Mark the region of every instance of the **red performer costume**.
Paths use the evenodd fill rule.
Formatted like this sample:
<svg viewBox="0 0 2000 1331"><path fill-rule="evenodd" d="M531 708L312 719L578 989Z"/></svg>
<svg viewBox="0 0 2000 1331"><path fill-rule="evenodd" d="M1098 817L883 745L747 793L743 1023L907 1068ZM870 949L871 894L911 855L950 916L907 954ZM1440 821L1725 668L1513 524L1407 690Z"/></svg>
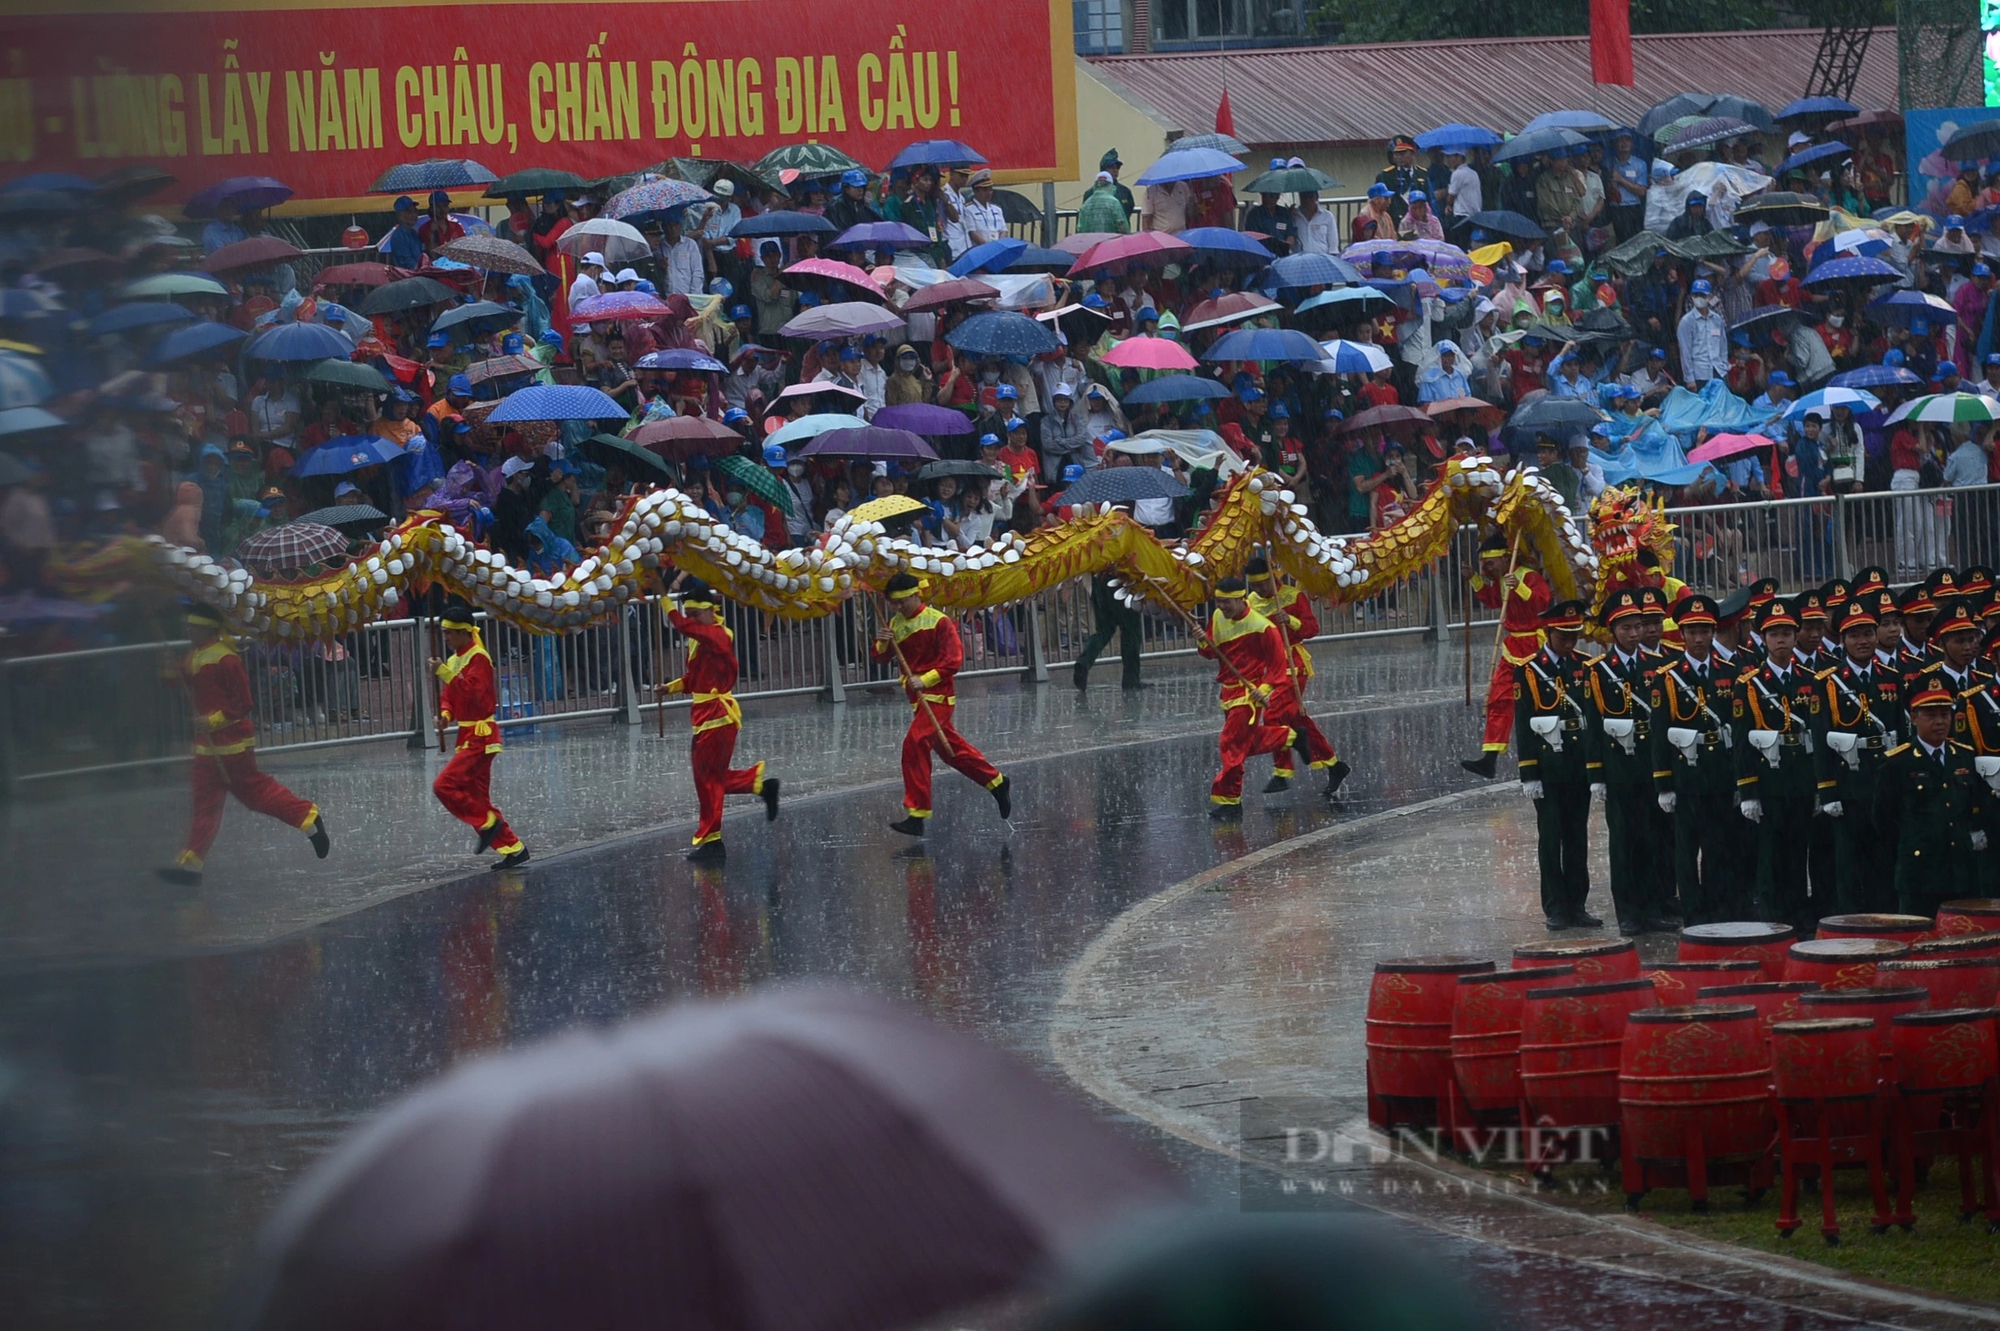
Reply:
<svg viewBox="0 0 2000 1331"><path fill-rule="evenodd" d="M252 695L245 667L226 635L220 613L199 604L187 613L188 631L195 645L178 672L187 690L195 733L190 773L192 812L186 845L173 865L156 871L165 880L184 885L199 884L206 856L220 829L226 796L232 794L248 809L272 817L308 834L318 857L325 858L331 843L317 807L260 770L256 761Z"/></svg>
<svg viewBox="0 0 2000 1331"><path fill-rule="evenodd" d="M493 759L502 749L501 735L494 719L497 709L497 683L493 664L476 627L470 605L460 601L448 605L439 621L456 651L435 667L441 686L439 705L443 723L457 725L454 754L433 782L433 793L446 810L475 830L479 837L476 853L493 848L508 868L527 861L527 848L491 801L489 792Z"/></svg>
<svg viewBox="0 0 2000 1331"><path fill-rule="evenodd" d="M1293 744L1295 732L1289 724L1275 723L1267 712L1278 685L1289 685L1288 649L1277 627L1249 607L1243 579L1225 578L1214 593L1218 603L1200 654L1218 661L1217 679L1224 718L1219 744L1221 766L1211 786L1212 814L1220 818L1240 814L1244 764L1249 757L1278 751Z"/></svg>
<svg viewBox="0 0 2000 1331"><path fill-rule="evenodd" d="M1269 724L1289 726L1305 739L1311 769L1328 772L1325 795L1334 794L1351 769L1339 759L1330 741L1304 711L1303 692L1316 671L1311 654L1304 643L1319 634L1319 623L1308 598L1301 589L1281 585L1262 556L1253 557L1246 569L1251 610L1274 624L1287 645L1289 667L1280 683L1275 684L1264 714ZM1296 772L1293 751L1288 747L1274 754L1272 776L1264 791L1271 794L1285 789Z"/></svg>
<svg viewBox="0 0 2000 1331"><path fill-rule="evenodd" d="M889 826L908 835L921 836L932 810L931 753L934 748L948 764L993 794L1003 819L1011 816L1010 782L990 761L956 731L952 721L955 704L954 678L964 659L956 621L920 601L924 583L909 574L896 574L885 591L896 613L878 633L870 649L875 661L897 662L914 711L902 748L901 763L905 790L904 819Z"/></svg>
<svg viewBox="0 0 2000 1331"><path fill-rule="evenodd" d="M757 794L765 800L767 821L777 817L780 780L766 776L762 760L745 769L730 767L741 726L741 706L732 693L739 669L731 630L716 620L722 605L705 583L683 576L681 610L668 612L669 623L688 640L685 666L681 676L658 687L662 693L690 695L691 765L700 809L690 860L720 859L725 855L720 823L726 794Z"/></svg>
<svg viewBox="0 0 2000 1331"><path fill-rule="evenodd" d="M1508 750L1515 723L1516 679L1519 669L1540 652L1544 639L1539 620L1553 601L1553 590L1545 577L1535 569L1509 568L1514 553L1495 536L1479 550L1482 572L1470 579L1474 600L1483 607L1501 609L1501 639L1494 659L1487 694L1481 758L1462 763L1467 769L1488 777L1494 776L1498 757Z"/></svg>

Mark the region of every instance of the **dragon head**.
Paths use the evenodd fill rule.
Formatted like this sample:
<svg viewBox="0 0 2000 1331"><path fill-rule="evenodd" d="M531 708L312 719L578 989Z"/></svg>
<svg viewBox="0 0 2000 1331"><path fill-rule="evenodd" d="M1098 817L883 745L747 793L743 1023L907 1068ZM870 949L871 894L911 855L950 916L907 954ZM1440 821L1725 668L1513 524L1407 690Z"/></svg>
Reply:
<svg viewBox="0 0 2000 1331"><path fill-rule="evenodd" d="M1588 516L1590 541L1600 560L1592 611L1593 620L1609 596L1622 589L1641 586L1647 580L1637 558L1641 549L1653 552L1661 574L1671 573L1674 552L1674 525L1664 518L1664 500L1647 500L1635 486L1609 487L1593 499Z"/></svg>

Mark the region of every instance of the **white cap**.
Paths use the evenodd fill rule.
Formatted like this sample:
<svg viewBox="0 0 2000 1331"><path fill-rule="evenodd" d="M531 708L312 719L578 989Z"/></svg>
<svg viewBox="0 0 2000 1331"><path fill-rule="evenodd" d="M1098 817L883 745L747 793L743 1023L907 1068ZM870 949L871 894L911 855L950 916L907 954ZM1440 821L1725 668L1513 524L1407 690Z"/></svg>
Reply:
<svg viewBox="0 0 2000 1331"><path fill-rule="evenodd" d="M582 258L582 264L606 267L606 262L602 253L597 251L589 251Z"/></svg>
<svg viewBox="0 0 2000 1331"><path fill-rule="evenodd" d="M1052 396L1067 397L1073 400L1076 396L1074 386L1068 382L1061 382L1054 388Z"/></svg>
<svg viewBox="0 0 2000 1331"><path fill-rule="evenodd" d="M618 282L636 282L641 280L636 270L628 267L619 271L612 280Z"/></svg>
<svg viewBox="0 0 2000 1331"><path fill-rule="evenodd" d="M1802 146L1811 143L1811 136L1801 131L1793 131L1787 139L1787 150L1795 150Z"/></svg>
<svg viewBox="0 0 2000 1331"><path fill-rule="evenodd" d="M719 197L726 198L732 197L736 188L731 180L725 178L715 181L710 191Z"/></svg>
<svg viewBox="0 0 2000 1331"><path fill-rule="evenodd" d="M510 478L522 472L529 470L534 465L526 459L516 456L507 459L502 465L501 469L503 477Z"/></svg>
<svg viewBox="0 0 2000 1331"><path fill-rule="evenodd" d="M1095 183L1113 183L1113 178L1108 171L1099 171L1095 177Z"/></svg>

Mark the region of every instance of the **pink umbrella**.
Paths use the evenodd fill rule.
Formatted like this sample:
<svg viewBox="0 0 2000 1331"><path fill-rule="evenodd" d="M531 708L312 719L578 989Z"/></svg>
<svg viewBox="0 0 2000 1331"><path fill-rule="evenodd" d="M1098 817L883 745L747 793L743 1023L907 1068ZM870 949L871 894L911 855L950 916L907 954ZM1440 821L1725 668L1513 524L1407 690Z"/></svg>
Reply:
<svg viewBox="0 0 2000 1331"><path fill-rule="evenodd" d="M1100 357L1105 365L1146 370L1182 371L1199 369L1199 361L1179 342L1167 338L1139 336L1125 339Z"/></svg>
<svg viewBox="0 0 2000 1331"><path fill-rule="evenodd" d="M574 318L583 322L656 319L670 315L672 310L655 296L640 291L622 291L603 294L579 302L571 311Z"/></svg>
<svg viewBox="0 0 2000 1331"><path fill-rule="evenodd" d="M907 314L944 306L955 301L967 301L998 298L998 289L974 279L966 278L939 282L914 293L903 302L901 308Z"/></svg>
<svg viewBox="0 0 2000 1331"><path fill-rule="evenodd" d="M1116 238L1122 233L1098 232L1077 232L1056 241L1053 248L1074 255L1080 255L1102 242Z"/></svg>
<svg viewBox="0 0 2000 1331"><path fill-rule="evenodd" d="M853 265L833 259L814 257L796 263L784 270L789 275L809 275L848 283L872 294L881 295L882 288L869 273Z"/></svg>
<svg viewBox="0 0 2000 1331"><path fill-rule="evenodd" d="M1188 259L1194 248L1178 237L1164 232L1141 232L1131 235L1115 236L1092 247L1080 255L1071 267L1070 276L1085 278L1101 273L1121 276L1130 266L1159 267L1167 263Z"/></svg>
<svg viewBox="0 0 2000 1331"><path fill-rule="evenodd" d="M1726 433L1712 436L1686 455L1689 462L1712 462L1763 449L1771 449L1777 446L1770 438L1755 434L1732 434Z"/></svg>

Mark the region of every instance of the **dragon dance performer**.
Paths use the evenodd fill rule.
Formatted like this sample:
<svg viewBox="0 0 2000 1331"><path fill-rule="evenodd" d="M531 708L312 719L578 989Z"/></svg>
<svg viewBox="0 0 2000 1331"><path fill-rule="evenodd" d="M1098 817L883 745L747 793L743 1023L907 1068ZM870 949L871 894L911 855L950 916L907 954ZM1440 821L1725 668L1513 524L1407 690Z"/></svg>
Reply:
<svg viewBox="0 0 2000 1331"><path fill-rule="evenodd" d="M1199 654L1218 662L1217 680L1225 720L1219 739L1220 768L1211 786L1211 818L1240 819L1244 763L1251 757L1293 747L1312 757L1300 732L1270 716L1271 701L1279 686L1291 683L1288 647L1278 628L1249 605L1246 580L1233 576L1219 581L1214 592L1216 607Z"/></svg>
<svg viewBox="0 0 2000 1331"><path fill-rule="evenodd" d="M198 603L187 610L187 631L194 648L179 666L178 675L188 692L195 733L190 778L193 805L187 841L175 864L155 870L163 880L185 887L201 883L203 863L220 829L226 796L232 794L248 809L270 816L306 833L319 859L328 856L331 840L318 806L301 798L257 767L252 696L247 671L229 638L220 612Z"/></svg>
<svg viewBox="0 0 2000 1331"><path fill-rule="evenodd" d="M456 597L445 605L439 623L453 655L432 665L440 682L439 708L442 723L456 725L454 754L433 782L433 793L446 810L473 828L479 837L475 853L496 849L506 869L528 862L528 850L490 800L491 768L503 745L495 719L498 702L496 672L475 622L471 605Z"/></svg>
<svg viewBox="0 0 2000 1331"><path fill-rule="evenodd" d="M1512 554L1503 535L1497 532L1487 537L1478 552L1481 571L1470 581L1476 602L1502 611L1501 640L1489 681L1481 757L1461 761L1462 768L1487 779L1496 776L1498 758L1506 751L1514 728L1517 685L1521 667L1536 657L1544 642L1541 620L1553 601L1553 591L1547 579L1535 569L1517 568L1508 572Z"/></svg>
<svg viewBox="0 0 2000 1331"><path fill-rule="evenodd" d="M1351 771L1349 764L1339 758L1331 743L1303 709L1303 692L1316 670L1305 642L1319 634L1319 623L1306 594L1298 587L1285 584L1262 555L1252 556L1245 569L1250 609L1273 623L1287 645L1289 667L1280 683L1274 685L1266 716L1269 723L1294 728L1305 740L1311 768L1327 772L1323 796L1332 798ZM1274 754L1272 776L1264 788L1264 794L1286 790L1295 770L1292 750L1288 747Z"/></svg>
<svg viewBox="0 0 2000 1331"><path fill-rule="evenodd" d="M964 658L957 622L922 601L926 582L906 572L891 576L884 592L894 615L878 629L870 651L876 662L896 662L914 711L902 748L901 762L905 793L904 818L889 825L893 831L921 838L932 812L931 752L934 747L948 764L992 793L1003 821L1011 818L1011 781L954 729L955 678Z"/></svg>
<svg viewBox="0 0 2000 1331"><path fill-rule="evenodd" d="M684 573L674 582L681 599L679 609L668 611L668 622L688 640L685 667L680 677L655 686L659 695L687 693L691 699L691 763L699 807L699 820L688 860L697 861L720 860L727 854L720 830L724 800L728 794L750 794L762 797L768 822L778 816L780 780L766 775L763 760L741 770L730 766L741 728L742 710L732 691L739 671L732 631L718 620L723 603L707 584Z"/></svg>

